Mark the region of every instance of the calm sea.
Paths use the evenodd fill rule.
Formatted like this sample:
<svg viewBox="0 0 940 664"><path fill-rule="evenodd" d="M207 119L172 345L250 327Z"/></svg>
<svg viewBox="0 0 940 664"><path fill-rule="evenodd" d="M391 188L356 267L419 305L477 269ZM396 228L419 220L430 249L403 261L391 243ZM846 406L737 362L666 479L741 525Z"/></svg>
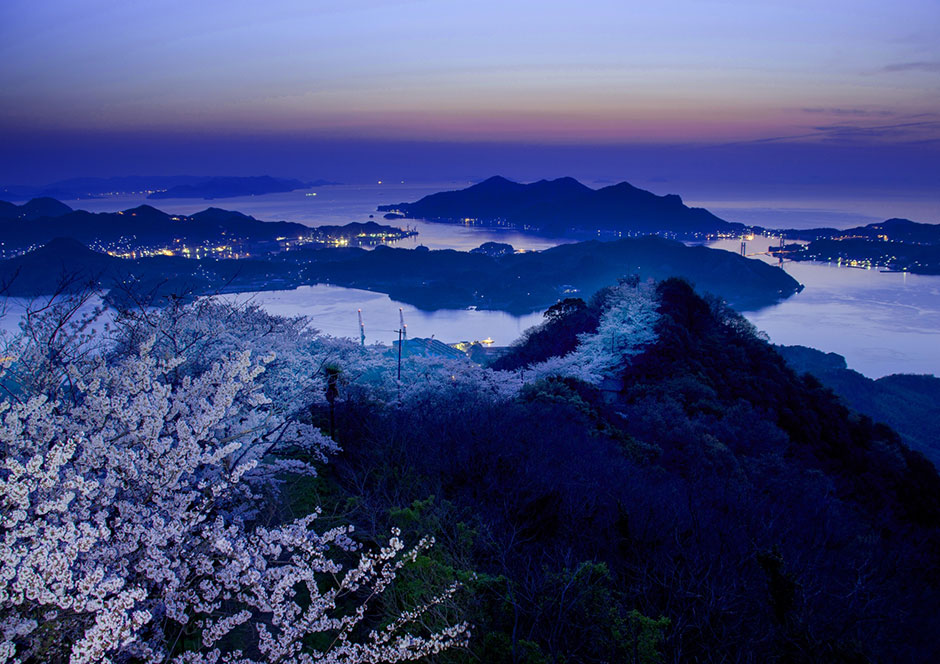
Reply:
<svg viewBox="0 0 940 664"><path fill-rule="evenodd" d="M892 373L940 373L940 277L911 275L806 263L790 263L782 266L806 288L783 303L745 315L775 343L801 344L845 355L850 368L875 378ZM368 342L397 340L400 306L411 336L436 337L445 342L491 338L501 346L514 340L521 331L541 320L539 313L518 317L500 312L449 310L423 312L377 293L329 286L311 286L294 290L245 295L277 314L309 314L315 326L328 335L359 337L357 310L362 310ZM115 211L145 203L172 213L193 213L211 205L240 211L264 220L287 220L314 226L367 220L371 214L377 222L387 223L375 209L376 205L415 200L429 193L468 186L467 181L421 185L402 183L328 186L304 191L211 201L181 200L146 201L141 195L66 202L73 207L95 211ZM850 226L886 218L883 208L850 207L845 201L801 207L783 201L715 202L714 211L731 220L774 227ZM566 240L470 226L425 223L408 220L404 223L417 229L419 236L403 240L398 246L471 249L487 241L508 242L518 249L542 250ZM764 252L767 242L759 239L748 244L748 253ZM739 251L739 241L716 243L717 248ZM772 260L759 254L755 259Z"/></svg>

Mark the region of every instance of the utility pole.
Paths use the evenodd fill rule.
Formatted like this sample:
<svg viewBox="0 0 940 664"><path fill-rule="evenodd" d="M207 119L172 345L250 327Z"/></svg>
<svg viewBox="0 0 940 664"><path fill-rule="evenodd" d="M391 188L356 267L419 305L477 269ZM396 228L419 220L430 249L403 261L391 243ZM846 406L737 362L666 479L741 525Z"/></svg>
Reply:
<svg viewBox="0 0 940 664"><path fill-rule="evenodd" d="M401 379L401 362L402 356L403 334L403 329L401 328L398 330L399 334L398 362L398 368L397 375L399 383Z"/></svg>

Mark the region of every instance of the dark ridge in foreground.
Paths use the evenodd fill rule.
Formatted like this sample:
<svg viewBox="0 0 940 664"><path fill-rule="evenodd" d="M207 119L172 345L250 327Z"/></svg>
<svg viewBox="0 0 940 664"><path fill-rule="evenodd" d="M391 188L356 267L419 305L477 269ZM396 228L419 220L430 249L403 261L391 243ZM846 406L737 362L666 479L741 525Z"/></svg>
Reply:
<svg viewBox="0 0 940 664"><path fill-rule="evenodd" d="M609 242L594 241L563 245L539 252L493 256L486 253L393 249L382 245L371 251L359 249L302 249L278 254L266 259L188 259L165 256L133 260L112 258L83 249L64 249L60 241L30 254L0 262L0 283L7 284L7 294L27 296L53 292L64 274L88 271L85 266L92 265L99 285L107 289L127 282L153 285L186 283L192 293L286 289L301 285L326 283L387 293L394 299L426 309L479 307L521 313L542 309L576 292L590 293L624 276L635 275L644 280L682 276L697 284L699 288L723 298L742 311L773 304L797 292L802 287L781 269L727 252L650 236ZM62 260L50 261L46 255L53 250ZM160 286L160 292L167 292L168 286Z"/></svg>
<svg viewBox="0 0 940 664"><path fill-rule="evenodd" d="M688 235L740 232L745 226L723 220L704 209L686 207L678 195L659 196L633 186L626 182L594 190L569 177L523 184L495 176L463 190L436 193L425 197L416 202L379 206L378 211L402 214L407 217L446 222L471 222L487 224L507 224L548 233L565 234L604 231L636 234L661 233Z"/></svg>
<svg viewBox="0 0 940 664"><path fill-rule="evenodd" d="M676 279L657 284L660 316L657 341L618 372L619 389L603 391L571 378L550 378L528 385L513 401L494 403L484 385L437 389L422 400L384 405L350 387L337 398L336 439L344 451L310 489L359 527L376 539L396 525L410 538L432 533L439 543L408 581L411 592L451 573L467 583L462 609L477 631L468 654L453 661L504 664L523 662L937 662L936 609L940 596L940 478L930 462L901 443L894 431L846 408L833 393L808 376L797 375L745 320ZM571 339L604 307L604 296L551 311L558 332L571 325ZM314 412L315 422L329 421L324 407ZM545 357L541 350L527 349L528 357Z"/></svg>

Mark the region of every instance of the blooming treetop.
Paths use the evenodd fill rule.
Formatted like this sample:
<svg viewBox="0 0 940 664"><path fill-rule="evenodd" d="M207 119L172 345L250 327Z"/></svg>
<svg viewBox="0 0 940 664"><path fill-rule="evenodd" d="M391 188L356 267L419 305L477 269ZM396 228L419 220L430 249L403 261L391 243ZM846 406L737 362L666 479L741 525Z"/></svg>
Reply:
<svg viewBox="0 0 940 664"><path fill-rule="evenodd" d="M350 526L314 531L317 512L286 524L263 526L257 521L258 481L267 476L278 445L301 446L313 460L336 448L320 431L285 418L258 387L266 366L243 351L202 369L179 373L185 361L178 357L155 357L153 337L133 353L98 357L78 370L73 364L62 368L69 394L25 393L0 404L0 507L0 661L103 662L136 658L149 662L364 662L409 660L466 642L464 623L430 633L417 628L422 612L454 591L454 586L377 632L364 626L366 603L356 599L381 593L402 566L431 544L427 539L408 550L396 534L381 551L359 551ZM317 651L303 645L308 634L330 634L330 646ZM182 644L176 640L185 631L199 637Z"/></svg>
<svg viewBox="0 0 940 664"><path fill-rule="evenodd" d="M614 375L632 357L638 354L656 339L655 327L659 319L658 307L653 284L648 282L634 286L628 283L621 284L611 290L604 313L595 332L580 335L578 346L573 352L561 357L554 357L530 367L526 372L526 380L531 381L550 376L574 377L597 386L604 378Z"/></svg>
<svg viewBox="0 0 940 664"><path fill-rule="evenodd" d="M393 353L319 335L302 320L270 316L257 307L209 301L118 314L103 336L90 335L88 319L70 320L77 308L51 307L26 324L22 335L8 343L0 377L10 396L0 404L0 662L31 660L93 662L136 658L150 662L365 662L409 660L467 642L468 632L464 623L433 632L417 629L422 613L455 591L453 586L377 632L365 626L366 601L390 585L398 569L432 543L425 539L409 550L396 534L381 551L360 551L348 526L316 532L317 511L292 522L262 526L259 518L271 480L284 471L314 473L313 464L338 450L333 441L295 416L309 404L326 401L327 366L339 370L344 390L383 400L426 401L481 398L498 402L514 398L524 383L550 376L570 376L597 384L655 339L656 303L652 286L622 284L612 290L597 330L581 336L574 352L532 366L523 373L493 371L467 361L407 357L399 383ZM308 634L330 634L331 645L319 651L303 646ZM303 460L286 460L277 453L283 447L302 451ZM199 637L178 641L184 631Z"/></svg>

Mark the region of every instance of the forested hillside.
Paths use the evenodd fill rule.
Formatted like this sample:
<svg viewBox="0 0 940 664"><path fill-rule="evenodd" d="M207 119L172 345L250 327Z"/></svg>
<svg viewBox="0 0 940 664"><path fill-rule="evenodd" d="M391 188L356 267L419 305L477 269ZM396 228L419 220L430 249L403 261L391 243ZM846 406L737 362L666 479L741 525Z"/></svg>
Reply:
<svg viewBox="0 0 940 664"><path fill-rule="evenodd" d="M893 374L874 380L847 368L845 358L835 353L826 353L804 346L778 346L777 349L796 371L809 373L835 392L851 408L887 424L899 433L906 445L921 452L940 468L940 378L931 375L905 374Z"/></svg>
<svg viewBox="0 0 940 664"><path fill-rule="evenodd" d="M400 382L394 352L317 335L302 321L207 301L121 314L102 337L61 322L69 308L36 312L34 334L6 340L0 496L4 503L2 568L9 587L0 594L4 653L31 661L79 661L91 648L118 661L215 662L239 650L238 661L301 662L318 652L319 661L550 662L794 662L937 661L935 608L940 602L940 478L930 461L901 444L895 432L851 411L813 378L797 375L745 320L717 300L700 297L685 281L624 279L585 301L565 299L492 368L446 359L404 358Z"/></svg>

